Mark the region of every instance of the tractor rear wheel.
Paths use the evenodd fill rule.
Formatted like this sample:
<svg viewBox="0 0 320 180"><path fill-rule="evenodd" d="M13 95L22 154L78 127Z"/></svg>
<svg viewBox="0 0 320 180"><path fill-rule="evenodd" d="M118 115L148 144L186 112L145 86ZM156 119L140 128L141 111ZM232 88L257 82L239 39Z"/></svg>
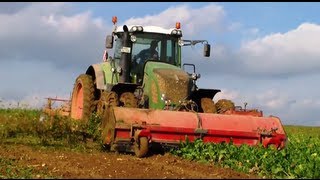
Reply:
<svg viewBox="0 0 320 180"><path fill-rule="evenodd" d="M140 137L137 143L137 140L134 145L134 151L136 156L140 158L145 156L147 154L148 150L148 141L147 137Z"/></svg>
<svg viewBox="0 0 320 180"><path fill-rule="evenodd" d="M94 84L91 76L86 74L83 74L79 75L75 82L72 94L71 105L71 118L78 120L82 120L86 122L88 121L91 115L95 108L94 101Z"/></svg>

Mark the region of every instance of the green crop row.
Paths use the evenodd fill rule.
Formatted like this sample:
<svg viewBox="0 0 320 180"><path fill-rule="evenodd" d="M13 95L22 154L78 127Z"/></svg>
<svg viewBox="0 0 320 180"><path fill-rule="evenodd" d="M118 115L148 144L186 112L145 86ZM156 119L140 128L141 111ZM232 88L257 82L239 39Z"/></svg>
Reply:
<svg viewBox="0 0 320 180"><path fill-rule="evenodd" d="M230 168L248 173L253 173L265 178L320 178L320 127L315 127L284 126L288 137L287 147L279 152L271 147L266 149L260 146L256 147L252 147L245 145L238 147L232 144L223 144L203 143L200 139L193 143L187 142L181 143L180 148L170 151L176 155L185 158L198 161L210 163L220 166ZM66 117L45 117L40 110L20 109L0 109L0 143L12 141L18 141L18 137L29 138L21 142L29 142L33 145L38 145L50 147L78 146L85 143L89 137L99 143L100 133L98 127L101 119L94 115L90 118L89 123L85 124L70 119ZM29 170L24 170L20 172L29 172ZM2 163L8 162L1 159Z"/></svg>
<svg viewBox="0 0 320 180"><path fill-rule="evenodd" d="M253 173L266 178L320 178L320 128L312 127L300 127L288 126L286 129L288 138L287 147L279 151L272 147L264 148L262 146L254 147L243 145L239 147L234 145L231 143L218 144L208 143L204 143L200 140L195 141L193 144L188 141L182 143L179 149L172 150L172 153L178 156L192 160L212 163L224 167L226 167L248 173Z"/></svg>
<svg viewBox="0 0 320 180"><path fill-rule="evenodd" d="M76 146L80 144L84 144L89 139L98 140L100 139L98 126L100 122L100 118L93 114L88 123L86 123L79 121L75 121L68 117L56 116L50 117L43 113L39 110L21 109L0 109L0 141L3 140L9 141L10 139L20 137L33 137L37 139L39 145L52 146L61 146L65 145Z"/></svg>
<svg viewBox="0 0 320 180"><path fill-rule="evenodd" d="M99 142L99 129L97 128L101 119L94 115L90 119L88 123L84 123L77 121L75 121L67 117L56 116L50 117L42 113L42 111L34 109L0 109L0 142L1 148L8 146L11 144L22 144L35 147L59 149L66 149L74 151L83 151L87 152L94 148L98 148L102 146L98 143L94 143L93 147L87 143L87 139L92 139L96 142ZM61 177L51 176L47 169L41 170L31 167L26 167L18 164L18 158L13 158L0 155L0 179L23 178L32 179L37 178L59 178Z"/></svg>

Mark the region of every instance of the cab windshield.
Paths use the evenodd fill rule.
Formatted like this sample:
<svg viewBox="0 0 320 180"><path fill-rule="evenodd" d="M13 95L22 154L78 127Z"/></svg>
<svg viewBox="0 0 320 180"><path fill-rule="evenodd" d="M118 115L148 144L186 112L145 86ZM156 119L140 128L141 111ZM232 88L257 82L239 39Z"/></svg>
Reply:
<svg viewBox="0 0 320 180"><path fill-rule="evenodd" d="M157 58L152 60L156 60L172 64L173 65L178 65L179 61L178 50L178 39L177 37L173 37L169 35L152 33L138 33L133 35L136 37L136 41L132 43L132 52L131 50L132 56L131 54L132 61L140 55L143 50L147 51L150 47L152 42L156 42L156 46L155 49L157 53ZM121 55L122 41L121 36L119 33L117 40L116 38L115 53L115 57L116 59L120 59ZM151 60L152 58L151 59L147 59L147 60Z"/></svg>

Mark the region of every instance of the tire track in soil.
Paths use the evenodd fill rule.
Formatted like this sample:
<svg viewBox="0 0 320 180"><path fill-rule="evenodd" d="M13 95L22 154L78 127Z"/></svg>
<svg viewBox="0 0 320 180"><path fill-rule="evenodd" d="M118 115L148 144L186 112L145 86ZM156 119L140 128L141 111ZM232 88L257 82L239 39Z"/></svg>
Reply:
<svg viewBox="0 0 320 180"><path fill-rule="evenodd" d="M157 154L144 158L138 158L130 154L119 154L112 152L101 152L97 150L91 150L91 152L73 152L70 150L60 150L46 149L38 147L31 147L26 145L0 144L0 157L12 159L16 161L20 165L26 167L32 167L38 171L45 171L49 175L54 177L67 178L132 178L136 179L155 178L163 179L170 178L188 179L193 178L208 179L206 178L215 179L233 178L240 179L258 178L257 176L234 171L230 169L221 168L213 165L200 163L187 160L168 154ZM42 178L41 176L37 176L34 178Z"/></svg>

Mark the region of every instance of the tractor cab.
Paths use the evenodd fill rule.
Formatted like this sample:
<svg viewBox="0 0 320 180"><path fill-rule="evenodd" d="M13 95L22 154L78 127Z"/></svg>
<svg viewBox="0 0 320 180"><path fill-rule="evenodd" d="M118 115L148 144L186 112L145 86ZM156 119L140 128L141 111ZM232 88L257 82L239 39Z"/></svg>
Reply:
<svg viewBox="0 0 320 180"><path fill-rule="evenodd" d="M130 65L126 67L128 67L131 79L131 83L135 83L136 76L141 80L146 62L151 61L157 61L166 63L177 67L181 67L181 47L179 44L182 34L181 30L175 28L169 29L165 29L160 27L152 26L128 26L128 39L129 40L125 39L123 27L116 27L113 33L114 38L115 36L114 60L118 62L119 66L120 64L122 53L127 53L126 61L128 61ZM107 38L107 43L112 44L109 40L113 42L113 38ZM124 46L123 41L127 41L127 46Z"/></svg>
<svg viewBox="0 0 320 180"><path fill-rule="evenodd" d="M155 60L168 63L179 67L181 61L180 56L181 47L178 44L178 37L168 35L164 34L148 32L138 32L130 34L131 48L131 62L135 61L139 64L144 60ZM123 46L122 45L122 34L123 33L119 32L115 41L115 58L120 58ZM149 57L145 57L146 59L138 59L143 57L139 57L142 51L149 49L152 44L156 45L155 46L155 50L159 56L157 58Z"/></svg>
<svg viewBox="0 0 320 180"><path fill-rule="evenodd" d="M122 70L126 71L127 83L137 83L141 82L146 62L151 61L156 61L165 63L176 67L181 68L181 47L183 46L194 45L198 43L206 43L204 46L204 57L210 57L210 46L206 40L198 40L194 41L182 39L182 32L180 28L180 22L177 22L175 28L166 29L158 26L145 26L135 25L125 26L127 25L116 27L117 17L113 17L112 21L114 24L114 29L112 35L108 35L106 41L106 49L113 49L113 42L115 42L114 55L113 59ZM122 58L123 54L127 54L123 58Z"/></svg>

